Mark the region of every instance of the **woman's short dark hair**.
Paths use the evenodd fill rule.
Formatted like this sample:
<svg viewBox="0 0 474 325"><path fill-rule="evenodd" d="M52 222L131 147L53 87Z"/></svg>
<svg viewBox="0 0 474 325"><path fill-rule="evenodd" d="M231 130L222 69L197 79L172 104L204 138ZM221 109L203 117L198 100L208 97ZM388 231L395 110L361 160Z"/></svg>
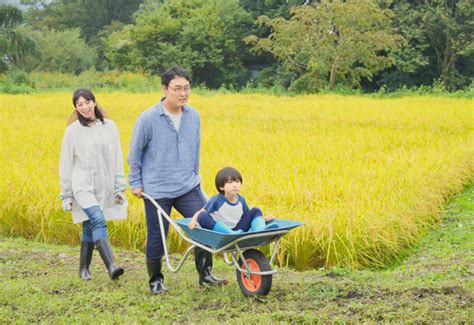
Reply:
<svg viewBox="0 0 474 325"><path fill-rule="evenodd" d="M164 72L161 76L161 82L164 86L168 87L171 81L177 77L181 77L186 79L191 84L192 80L189 74L182 68L178 66L176 66L171 68Z"/></svg>
<svg viewBox="0 0 474 325"><path fill-rule="evenodd" d="M96 118L100 120L102 123L106 123L104 121L104 117L98 106L94 95L92 91L88 89L84 89L82 88L77 90L76 90L73 95L73 100L72 98L74 108L76 108L77 101L78 101L80 97L82 97L86 100L90 100L94 102L95 106L94 110ZM82 126L88 126L91 121L85 118L79 113L76 111L77 116L79 121Z"/></svg>
<svg viewBox="0 0 474 325"><path fill-rule="evenodd" d="M239 181L243 184L243 180L241 175L239 171L236 169L232 167L225 167L218 172L215 179L215 184L217 189L219 193L223 194L225 192L224 191L220 189L223 188L226 183L230 181Z"/></svg>

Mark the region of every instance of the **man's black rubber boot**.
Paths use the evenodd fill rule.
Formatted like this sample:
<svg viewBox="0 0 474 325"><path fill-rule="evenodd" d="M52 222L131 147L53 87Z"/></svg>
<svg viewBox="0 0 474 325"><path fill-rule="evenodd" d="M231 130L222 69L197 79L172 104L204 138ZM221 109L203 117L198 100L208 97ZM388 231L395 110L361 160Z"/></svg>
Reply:
<svg viewBox="0 0 474 325"><path fill-rule="evenodd" d="M123 268L115 265L113 256L110 243L108 238L103 238L96 241L95 244L103 261L107 268L110 279L114 280L118 279L124 272Z"/></svg>
<svg viewBox="0 0 474 325"><path fill-rule="evenodd" d="M199 285L224 285L228 284L228 279L218 279L211 273L212 269L212 254L200 248L196 247L194 252L195 256L195 262L196 268L199 274Z"/></svg>
<svg viewBox="0 0 474 325"><path fill-rule="evenodd" d="M164 293L169 290L164 286L164 277L161 271L162 265L162 259L153 260L147 259L146 262L147 269L149 276L149 280L150 292L153 294L160 294Z"/></svg>
<svg viewBox="0 0 474 325"><path fill-rule="evenodd" d="M82 241L81 243L80 252L80 256L79 277L83 280L90 280L91 278L91 274L89 269L91 262L94 248L94 244L95 243Z"/></svg>

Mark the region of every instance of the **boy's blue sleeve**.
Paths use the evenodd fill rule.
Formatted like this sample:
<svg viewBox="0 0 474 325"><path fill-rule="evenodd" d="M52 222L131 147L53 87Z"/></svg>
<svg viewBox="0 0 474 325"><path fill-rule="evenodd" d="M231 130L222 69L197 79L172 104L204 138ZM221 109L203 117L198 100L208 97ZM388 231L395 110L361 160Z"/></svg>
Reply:
<svg viewBox="0 0 474 325"><path fill-rule="evenodd" d="M205 209L207 213L211 213L217 210L218 200L218 196L214 196L209 199L209 201L205 204L204 209Z"/></svg>

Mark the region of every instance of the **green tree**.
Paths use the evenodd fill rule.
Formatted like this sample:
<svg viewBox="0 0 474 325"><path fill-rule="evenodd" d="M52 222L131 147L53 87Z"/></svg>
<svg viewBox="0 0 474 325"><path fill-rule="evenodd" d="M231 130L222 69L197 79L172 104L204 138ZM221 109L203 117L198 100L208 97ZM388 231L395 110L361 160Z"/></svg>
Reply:
<svg viewBox="0 0 474 325"><path fill-rule="evenodd" d="M139 53L135 49L132 35L133 25L126 25L120 30L116 32L111 33L105 40L104 54L106 59L111 67L126 70L135 70L135 65L134 61L138 59Z"/></svg>
<svg viewBox="0 0 474 325"><path fill-rule="evenodd" d="M251 15L253 20L252 25L248 26L248 34L256 35L259 37L267 37L271 33L271 29L264 25L256 23L257 18L263 15L273 19L273 18L282 17L286 19L290 18L290 8L296 5L300 5L305 1L299 0L240 0L239 2L243 9L247 11Z"/></svg>
<svg viewBox="0 0 474 325"><path fill-rule="evenodd" d="M287 18L291 17L289 7L296 5L300 5L305 1L299 0L240 0L239 2L243 9L247 11L252 16L252 22L246 28L246 35L254 35L261 38L268 37L272 30L267 26L256 23L258 17L264 15L270 18L282 17ZM257 81L262 86L268 86L272 84L275 78L275 70L278 70L278 64L273 56L269 53L261 53L257 55L251 51L251 47L246 46L243 61L244 66L265 67L262 71L261 69Z"/></svg>
<svg viewBox="0 0 474 325"><path fill-rule="evenodd" d="M474 63L473 57L474 51L473 34L474 36L474 6L471 0L427 0L423 6L423 15L422 20L424 24L424 30L429 46L433 49L436 54L437 69L441 80L447 90L451 90L455 88L460 76L455 65L459 58L466 58L471 57L471 62Z"/></svg>
<svg viewBox="0 0 474 325"><path fill-rule="evenodd" d="M43 53L43 58L38 68L39 70L46 71L57 71L67 73L73 73L77 74L93 66L95 63L97 56L96 51L92 48L88 47L84 39L81 38L80 31L79 29L68 29L70 30L58 31L51 31L43 32L38 34L38 42Z"/></svg>
<svg viewBox="0 0 474 325"><path fill-rule="evenodd" d="M395 59L395 64L389 68L380 72L380 76L374 78L378 84L372 86L375 87L382 85L389 90L394 90L404 86L411 87L423 84L431 83L435 77L435 73L429 65L431 59L426 55L428 44L422 26L422 12L414 8L411 0L378 0L382 8L393 10L393 25L399 35L403 37L404 41L400 44L401 46L391 51L391 55Z"/></svg>
<svg viewBox="0 0 474 325"><path fill-rule="evenodd" d="M473 29L474 21L472 1L456 0L427 0L423 1L403 0L379 0L382 4L394 12L394 23L397 30L406 40L402 47L391 53L396 59L396 67L382 72L382 82L390 89L395 89L405 85L409 87L432 84L436 80L441 79L446 89L454 89L468 85L474 73Z"/></svg>
<svg viewBox="0 0 474 325"><path fill-rule="evenodd" d="M58 0L54 1L38 0L22 0L22 4L29 5L28 16L28 21L36 30L56 30L79 29L81 36L89 46L95 48L98 54L98 68L102 67L104 56L104 40L113 32L119 29L125 24L132 22L133 13L137 10L140 4L144 0Z"/></svg>
<svg viewBox="0 0 474 325"><path fill-rule="evenodd" d="M242 66L243 44L242 39L245 34L245 27L251 20L250 15L241 8L237 0L191 0L185 1L173 0L157 1L149 0L141 5L135 17L136 21L135 25L128 26L122 31L112 34L107 45L106 55L113 63L125 68L132 66L156 73L160 73L170 66L178 64L189 70L197 84L204 84L210 87L218 87L223 84L237 86L246 77Z"/></svg>
<svg viewBox="0 0 474 325"><path fill-rule="evenodd" d="M97 66L100 70L108 68L113 68L109 60L107 60L105 56L106 48L108 40L111 36L115 32L123 30L125 26L125 24L119 21L112 21L112 23L103 27L95 37L88 44L97 50L98 58L98 64Z"/></svg>
<svg viewBox="0 0 474 325"><path fill-rule="evenodd" d="M23 21L23 16L21 11L16 7L8 5L0 5L0 72L7 70L8 66L7 64L12 64L18 67L18 62L29 55L40 55L35 41L24 33L22 33L20 26Z"/></svg>
<svg viewBox="0 0 474 325"><path fill-rule="evenodd" d="M95 65L97 58L96 50L88 46L80 35L79 29L71 29L60 31L34 31L30 29L25 31L29 36L35 40L42 54L41 57L30 55L23 57L18 63L21 68L26 71L46 71L78 74L87 69Z"/></svg>
<svg viewBox="0 0 474 325"><path fill-rule="evenodd" d="M239 2L244 9L251 14L253 19L255 19L262 15L265 15L271 18L282 17L289 18L289 8L296 5L301 5L306 1L302 0L240 0Z"/></svg>
<svg viewBox="0 0 474 325"><path fill-rule="evenodd" d="M61 30L79 28L81 32L81 36L88 42L92 39L106 26L111 24L115 21L126 23L132 22L132 15L136 11L143 0L58 0L54 1L38 0L21 0L23 4L28 5L28 9L29 23L36 29L45 30Z"/></svg>
<svg viewBox="0 0 474 325"><path fill-rule="evenodd" d="M362 78L372 78L373 74L394 63L394 59L388 53L399 46L401 39L395 32L391 26L392 14L390 10L383 10L373 1L335 0L307 5L291 7L291 19L278 18L270 19L265 16L259 17L259 23L269 26L273 31L267 38L260 38L252 36L246 38L247 42L254 45L254 49L257 53L270 52L282 63L286 71L294 73L295 77L292 82L292 87L298 90L315 90L325 83L331 88L335 86L338 81L348 81L354 86L359 86Z"/></svg>

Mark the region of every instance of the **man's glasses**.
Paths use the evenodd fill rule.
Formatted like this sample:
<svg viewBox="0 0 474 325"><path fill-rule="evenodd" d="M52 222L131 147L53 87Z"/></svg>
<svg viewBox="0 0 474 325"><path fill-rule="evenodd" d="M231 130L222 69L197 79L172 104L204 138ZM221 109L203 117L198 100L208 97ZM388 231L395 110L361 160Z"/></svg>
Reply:
<svg viewBox="0 0 474 325"><path fill-rule="evenodd" d="M176 93L180 93L184 91L186 93L187 93L191 90L191 86L189 85L188 85L183 87L184 86L168 87L168 88L172 90Z"/></svg>

